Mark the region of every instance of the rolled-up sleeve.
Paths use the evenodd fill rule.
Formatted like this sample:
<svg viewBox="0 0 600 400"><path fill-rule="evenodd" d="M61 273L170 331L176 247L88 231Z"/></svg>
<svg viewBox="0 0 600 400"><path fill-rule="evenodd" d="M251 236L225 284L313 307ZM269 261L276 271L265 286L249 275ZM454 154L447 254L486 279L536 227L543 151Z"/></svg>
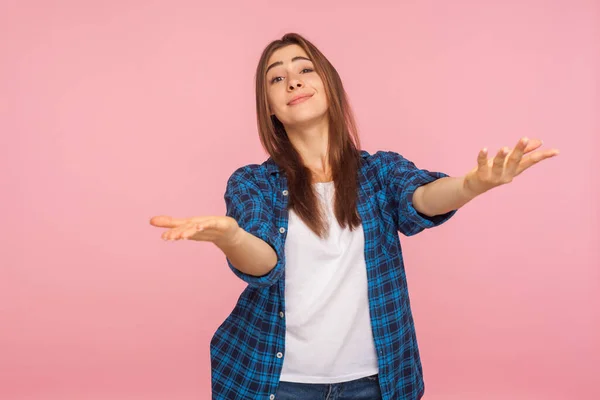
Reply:
<svg viewBox="0 0 600 400"><path fill-rule="evenodd" d="M450 219L458 210L453 210L443 214L430 217L419 212L413 206L413 196L415 191L418 187L429 183L448 175L441 172L432 172L424 169L420 169L412 162L406 159L400 154L393 152L377 152L381 158L380 175L386 187L387 195L396 211L395 218L397 225L397 230L407 236L412 236L426 229L438 226Z"/></svg>
<svg viewBox="0 0 600 400"><path fill-rule="evenodd" d="M251 286L260 287L268 287L277 282L282 277L284 261L284 242L274 223L275 219L273 208L268 205L264 195L253 176L252 172L243 167L234 172L228 181L224 197L226 205L226 215L236 220L239 226L247 232L263 240L273 248L277 256L277 264L273 269L263 276L255 276L244 273L237 269L227 257L227 262L234 274Z"/></svg>

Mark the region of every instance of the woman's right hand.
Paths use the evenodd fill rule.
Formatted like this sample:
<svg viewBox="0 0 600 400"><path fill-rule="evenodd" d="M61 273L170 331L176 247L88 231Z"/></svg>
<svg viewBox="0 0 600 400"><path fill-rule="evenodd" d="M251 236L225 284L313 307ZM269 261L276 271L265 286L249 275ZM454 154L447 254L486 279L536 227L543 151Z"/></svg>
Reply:
<svg viewBox="0 0 600 400"><path fill-rule="evenodd" d="M170 216L156 216L150 219L150 224L157 227L170 228L160 236L165 240L185 240L208 241L222 246L235 244L236 241L243 232L235 219L227 216L205 216L186 218L174 218Z"/></svg>

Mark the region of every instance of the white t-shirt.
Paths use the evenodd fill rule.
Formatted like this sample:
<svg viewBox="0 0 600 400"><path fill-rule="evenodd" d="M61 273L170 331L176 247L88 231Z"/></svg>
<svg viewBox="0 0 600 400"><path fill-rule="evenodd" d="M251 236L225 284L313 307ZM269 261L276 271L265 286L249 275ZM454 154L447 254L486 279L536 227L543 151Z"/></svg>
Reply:
<svg viewBox="0 0 600 400"><path fill-rule="evenodd" d="M341 229L333 213L333 202L334 186L333 182L314 184L327 216L329 227L329 236L324 240L315 235L291 209L289 213L288 232L285 245L286 260L285 273L286 335L285 353L281 377L282 381L309 383L336 383L357 379L378 373L377 355L375 349L369 313L367 273L364 255L364 233L361 225L351 233L348 227Z"/></svg>

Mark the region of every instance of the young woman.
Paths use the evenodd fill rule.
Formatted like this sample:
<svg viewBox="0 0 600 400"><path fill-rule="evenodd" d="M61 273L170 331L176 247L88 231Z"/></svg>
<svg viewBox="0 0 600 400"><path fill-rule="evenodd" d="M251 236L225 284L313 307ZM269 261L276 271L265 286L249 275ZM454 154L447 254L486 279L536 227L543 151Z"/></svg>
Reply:
<svg viewBox="0 0 600 400"><path fill-rule="evenodd" d="M161 234L164 240L187 239L212 242L224 252L229 268L248 284L232 312L217 330L210 344L213 400L250 399L410 400L422 398L424 391L423 376L408 293L398 231L408 236L444 223L462 206L485 191L506 183L537 162L558 154L557 150L537 151L542 141L522 138L513 149L503 148L490 160L485 149L480 151L476 167L461 178L418 168L398 153L383 150L372 154L361 150L352 115L340 77L329 61L311 42L296 34L288 34L265 47L256 72L256 105L260 139L270 158L261 165L247 165L236 170L228 181L225 196L227 216L208 216L180 219L164 216L154 217L150 224L170 229Z"/></svg>

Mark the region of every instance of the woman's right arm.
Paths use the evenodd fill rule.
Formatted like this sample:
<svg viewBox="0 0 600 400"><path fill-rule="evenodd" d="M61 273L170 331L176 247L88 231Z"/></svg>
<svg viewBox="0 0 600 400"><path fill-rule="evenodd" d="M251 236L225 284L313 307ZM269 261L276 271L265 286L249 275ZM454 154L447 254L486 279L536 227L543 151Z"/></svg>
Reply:
<svg viewBox="0 0 600 400"><path fill-rule="evenodd" d="M162 237L211 241L224 252L228 264L234 274L251 286L265 288L275 285L284 274L285 256L284 246L285 240L285 227L276 225L276 217L280 212L267 200L270 195L271 185L264 173L257 172L257 166L246 166L235 171L228 180L224 198L226 205L226 215L198 217L178 220L167 217L154 217L150 224L166 227L172 223L174 228L164 233ZM186 226L174 226L175 222ZM169 220L160 220L160 218L169 218Z"/></svg>
<svg viewBox="0 0 600 400"><path fill-rule="evenodd" d="M277 263L277 256L273 248L263 240L249 233L238 227L235 236L228 241L214 243L222 250L233 266L240 271L246 274L259 277L267 274L274 268Z"/></svg>
<svg viewBox="0 0 600 400"><path fill-rule="evenodd" d="M277 256L273 248L263 240L247 232L240 227L235 219L227 216L214 216L183 218L174 218L167 216L158 216L151 219L150 223L155 227L172 228L161 235L164 240L192 240L213 242L239 271L252 276L264 276L274 268L277 263Z"/></svg>

